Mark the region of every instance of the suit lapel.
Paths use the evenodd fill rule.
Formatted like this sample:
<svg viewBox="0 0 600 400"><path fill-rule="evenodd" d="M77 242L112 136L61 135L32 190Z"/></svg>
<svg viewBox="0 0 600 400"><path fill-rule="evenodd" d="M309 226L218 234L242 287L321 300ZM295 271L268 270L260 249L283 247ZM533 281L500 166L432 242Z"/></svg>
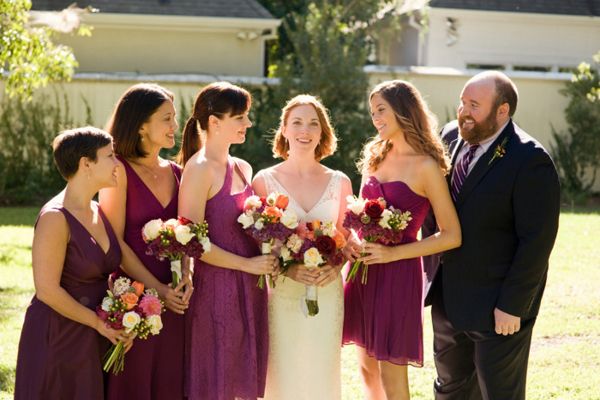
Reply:
<svg viewBox="0 0 600 400"><path fill-rule="evenodd" d="M497 157L492 161L490 162L494 156L496 150L502 141L506 138L509 140L514 133L514 127L511 120L500 135L496 139L488 149L479 159L467 177L458 195L455 205L458 210L466 198L479 182L487 173L491 169L500 161L501 157ZM453 166L455 161L456 153L453 158Z"/></svg>

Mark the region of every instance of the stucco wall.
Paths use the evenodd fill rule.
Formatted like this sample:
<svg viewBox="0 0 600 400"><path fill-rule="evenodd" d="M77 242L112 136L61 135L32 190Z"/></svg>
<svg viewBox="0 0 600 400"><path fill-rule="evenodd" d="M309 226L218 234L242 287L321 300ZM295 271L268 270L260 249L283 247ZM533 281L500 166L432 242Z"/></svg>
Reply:
<svg viewBox="0 0 600 400"><path fill-rule="evenodd" d="M431 8L429 18L429 32L427 36L423 65L458 68L466 68L467 64L494 64L522 66L576 67L583 59L592 62L592 56L600 51L600 18L596 17L543 14L478 11L454 9ZM457 41L449 47L446 43L448 36L447 18L456 19Z"/></svg>

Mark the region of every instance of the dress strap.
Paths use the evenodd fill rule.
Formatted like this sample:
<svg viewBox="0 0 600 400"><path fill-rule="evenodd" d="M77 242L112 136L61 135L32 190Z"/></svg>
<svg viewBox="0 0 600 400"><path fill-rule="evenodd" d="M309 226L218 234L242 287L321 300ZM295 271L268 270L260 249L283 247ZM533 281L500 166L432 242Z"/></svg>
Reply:
<svg viewBox="0 0 600 400"><path fill-rule="evenodd" d="M237 170L237 171L241 176L243 180L246 185L249 185L249 183L245 177L245 176L242 171L237 161L233 160L232 161L232 162L234 166Z"/></svg>

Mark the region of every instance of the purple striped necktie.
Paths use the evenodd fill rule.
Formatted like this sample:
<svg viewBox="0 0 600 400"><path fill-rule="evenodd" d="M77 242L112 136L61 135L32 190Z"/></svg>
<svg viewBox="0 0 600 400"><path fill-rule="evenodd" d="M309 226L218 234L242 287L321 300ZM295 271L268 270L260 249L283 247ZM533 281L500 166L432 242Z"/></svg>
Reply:
<svg viewBox="0 0 600 400"><path fill-rule="evenodd" d="M455 169L453 178L451 191L452 199L456 202L457 197L460 190L467 176L470 163L475 153L480 146L479 144L473 144L469 146L468 152L462 156Z"/></svg>

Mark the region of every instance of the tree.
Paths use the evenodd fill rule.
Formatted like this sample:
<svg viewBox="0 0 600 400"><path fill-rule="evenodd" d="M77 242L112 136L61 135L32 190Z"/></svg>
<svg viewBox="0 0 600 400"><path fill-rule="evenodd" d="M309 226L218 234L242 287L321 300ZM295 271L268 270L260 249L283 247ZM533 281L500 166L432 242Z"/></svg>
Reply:
<svg viewBox="0 0 600 400"><path fill-rule="evenodd" d="M6 84L6 91L11 98L16 95L25 100L31 100L34 90L51 82L63 80L70 80L78 64L70 48L63 45L55 45L51 40L57 29L51 27L53 13L38 13L42 18L33 19L29 12L31 5L31 0L1 0L0 5L0 74L8 68L8 76ZM59 25L61 32L69 32L76 27L80 35L91 35L91 28L79 25L79 13L87 11L71 6L60 15L61 22L66 12L69 17L63 20L77 21L69 26Z"/></svg>
<svg viewBox="0 0 600 400"><path fill-rule="evenodd" d="M574 201L589 196L595 180L600 164L600 76L597 69L592 68L589 63L583 62L578 66L578 73L574 74L571 80L561 92L570 100L565 112L565 117L569 127L567 133L558 133L553 131L554 143L551 148L553 155L561 176L561 181L564 193ZM595 64L600 65L600 52L594 58Z"/></svg>
<svg viewBox="0 0 600 400"><path fill-rule="evenodd" d="M401 8L407 1L354 0L280 1L259 0L274 16L284 19L276 40L270 47L270 75L280 79L280 85L259 89L254 110L256 115L254 132L267 132L277 127L280 110L290 98L297 94L306 93L318 96L330 111L340 141L338 151L332 156L325 159L324 164L343 171L352 179L356 190L359 183L355 163L364 142L375 133L368 111L368 98L369 82L363 68L367 63L377 41L386 34L397 34L400 30ZM252 150L264 164L256 167L261 168L273 163L266 143L268 136L262 135L258 137L249 137L246 146Z"/></svg>

